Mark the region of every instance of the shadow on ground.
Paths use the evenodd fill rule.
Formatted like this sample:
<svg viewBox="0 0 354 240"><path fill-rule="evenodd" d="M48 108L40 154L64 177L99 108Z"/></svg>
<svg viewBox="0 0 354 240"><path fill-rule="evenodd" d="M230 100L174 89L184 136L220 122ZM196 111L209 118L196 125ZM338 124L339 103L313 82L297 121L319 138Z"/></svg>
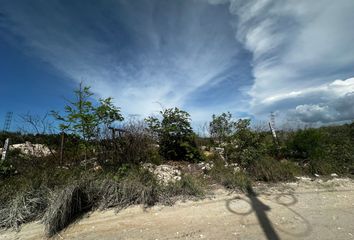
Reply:
<svg viewBox="0 0 354 240"><path fill-rule="evenodd" d="M246 198L238 197L234 198L226 201L226 208L231 212L238 215L246 216L254 212L257 218L259 224L267 240L279 240L280 238L276 230L295 237L304 237L308 236L312 232L312 228L309 222L302 216L297 212L289 207L295 205L298 201L293 193L288 193L276 194L274 201L274 203L286 208L292 212L301 222L305 227L299 232L293 232L283 229L281 224L274 225L267 214L271 209L268 205L264 204L258 197L258 194L254 192L252 188L247 189ZM235 202L241 204L247 203L250 207L245 211L238 211L231 207L231 203L235 204Z"/></svg>

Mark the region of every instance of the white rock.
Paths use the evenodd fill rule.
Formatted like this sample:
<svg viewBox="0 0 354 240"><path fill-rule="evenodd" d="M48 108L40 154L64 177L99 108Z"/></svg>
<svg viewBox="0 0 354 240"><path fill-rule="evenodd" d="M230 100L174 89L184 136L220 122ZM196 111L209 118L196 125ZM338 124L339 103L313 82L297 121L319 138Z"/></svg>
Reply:
<svg viewBox="0 0 354 240"><path fill-rule="evenodd" d="M181 171L177 169L173 166L167 165L161 165L157 166L152 164L145 163L147 164L143 164L143 168L147 169L149 171L154 174L160 183L163 184L167 185L169 182L173 182L180 181L181 179Z"/></svg>
<svg viewBox="0 0 354 240"><path fill-rule="evenodd" d="M42 144L32 144L32 143L27 141L27 142L19 144L14 144L10 145L9 149L12 150L19 149L22 154L27 155L38 157L45 157L51 154L51 151L46 145Z"/></svg>

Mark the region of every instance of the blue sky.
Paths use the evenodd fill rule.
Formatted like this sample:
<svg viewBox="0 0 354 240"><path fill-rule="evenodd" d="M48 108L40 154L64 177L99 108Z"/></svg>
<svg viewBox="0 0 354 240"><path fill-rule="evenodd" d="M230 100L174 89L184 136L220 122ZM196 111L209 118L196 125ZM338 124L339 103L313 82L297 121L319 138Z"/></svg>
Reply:
<svg viewBox="0 0 354 240"><path fill-rule="evenodd" d="M284 121L291 121L321 124L352 120L354 116L354 34L352 27L354 20L354 0L320 0L316 1L300 0L252 0L248 1L228 0L107 0L103 1L35 0L31 1L13 0L0 0L0 71L1 91L0 98L1 120L8 109L18 114L29 112L41 114L47 111L62 109L65 97L70 98L72 90L81 80L91 86L97 97L114 97L116 103L126 115L137 114L142 117L157 113L162 107L180 107L190 112L194 122L200 124L211 119L211 114L229 111L236 117L250 117L257 120L267 119L269 112L274 111Z"/></svg>

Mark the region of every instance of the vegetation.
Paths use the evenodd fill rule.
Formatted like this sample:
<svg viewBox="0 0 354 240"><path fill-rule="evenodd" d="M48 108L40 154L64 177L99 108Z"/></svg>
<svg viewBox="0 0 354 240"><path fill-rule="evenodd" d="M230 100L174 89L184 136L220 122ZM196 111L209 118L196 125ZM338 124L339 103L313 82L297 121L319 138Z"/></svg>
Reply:
<svg viewBox="0 0 354 240"><path fill-rule="evenodd" d="M160 112L162 118L161 122L157 117L150 117L146 119L148 125L151 132L157 136L159 145L160 153L165 159L172 160L176 160L199 161L201 157L195 141L196 136L192 129L190 122L190 115L185 111L181 110L177 108L169 108L171 109L166 109Z"/></svg>
<svg viewBox="0 0 354 240"><path fill-rule="evenodd" d="M60 132L53 131L53 127L48 127L45 118L38 118L27 115L22 118L34 129L34 133L0 133L0 145L9 137L12 144L29 141L35 144L43 144L50 148L51 154L44 156L34 156L23 153L19 150L11 149L5 161L0 162L0 228L19 228L21 224L40 219L44 222L48 236L52 236L89 210L113 208L118 211L131 205L138 204L148 207L158 203L163 204L172 204L179 198L201 198L206 194L210 181L221 185L228 189L244 191L250 189L253 181L273 182L294 180L295 176L303 174L318 174L325 175L333 173L348 175L354 172L354 123L327 127L298 129L291 131L277 131L279 146L275 144L269 131L258 131L252 128L250 119L240 119L234 120L230 112L212 116L209 126L210 138L197 136L191 126L190 115L185 111L175 108L165 109L160 112L160 116L147 118L144 122L134 121L126 122L116 129L115 124L124 120L119 108L114 106L111 98L101 99L96 104L89 89L81 84L74 93L76 100L68 102L63 116L56 112L52 112L55 119L60 121L59 130L65 132L64 151L64 161L59 161L62 136ZM165 184L161 183L156 175L143 167L144 163L162 164L189 165L196 169L200 161L209 164L210 168L204 168L203 173L183 171L180 180Z"/></svg>

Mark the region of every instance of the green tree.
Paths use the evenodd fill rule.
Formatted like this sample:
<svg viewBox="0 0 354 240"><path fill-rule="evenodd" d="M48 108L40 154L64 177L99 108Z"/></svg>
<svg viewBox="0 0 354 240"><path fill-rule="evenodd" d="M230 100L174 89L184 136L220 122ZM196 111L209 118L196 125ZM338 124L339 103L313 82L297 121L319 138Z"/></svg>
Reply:
<svg viewBox="0 0 354 240"><path fill-rule="evenodd" d="M59 112L52 111L52 115L58 120L62 122L59 126L60 130L64 132L71 133L75 134L79 136L84 140L85 144L85 153L87 149L87 142L95 137L99 131L99 127L102 125L107 127L116 121L121 121L124 119L120 112L120 109L114 106L112 102L112 98L99 99L99 104L96 108L91 100L93 94L90 90L90 86L83 86L83 83L80 83L78 89L74 90L75 100L72 101L68 100L68 104L64 107L65 115L60 115Z"/></svg>
<svg viewBox="0 0 354 240"><path fill-rule="evenodd" d="M230 112L226 112L228 113L222 113L222 114L218 116L214 114L212 116L212 120L209 125L209 132L212 139L219 144L223 142L226 142L229 137L233 134L235 130L236 124L233 120L232 122L232 116Z"/></svg>
<svg viewBox="0 0 354 240"><path fill-rule="evenodd" d="M109 127L113 122L118 121L123 121L124 119L120 112L120 109L114 106L112 102L113 99L110 96L109 98L103 99L99 99L100 105L95 109L96 113L98 119L97 119L99 124L103 124L105 127Z"/></svg>
<svg viewBox="0 0 354 240"><path fill-rule="evenodd" d="M248 167L252 164L262 156L264 152L264 148L262 145L263 142L260 134L252 130L250 127L251 119L240 119L236 122L232 123L234 129L231 135L227 138L227 142L225 144L225 156L228 161L237 162L244 167Z"/></svg>
<svg viewBox="0 0 354 240"><path fill-rule="evenodd" d="M200 160L201 156L195 142L195 135L192 129L190 122L190 115L185 111L181 110L177 108L171 108L160 111L162 121L155 117L149 117L145 120L148 125L150 130L155 133L158 138L160 149L159 148L160 153L165 159L178 160L183 160L196 161Z"/></svg>

